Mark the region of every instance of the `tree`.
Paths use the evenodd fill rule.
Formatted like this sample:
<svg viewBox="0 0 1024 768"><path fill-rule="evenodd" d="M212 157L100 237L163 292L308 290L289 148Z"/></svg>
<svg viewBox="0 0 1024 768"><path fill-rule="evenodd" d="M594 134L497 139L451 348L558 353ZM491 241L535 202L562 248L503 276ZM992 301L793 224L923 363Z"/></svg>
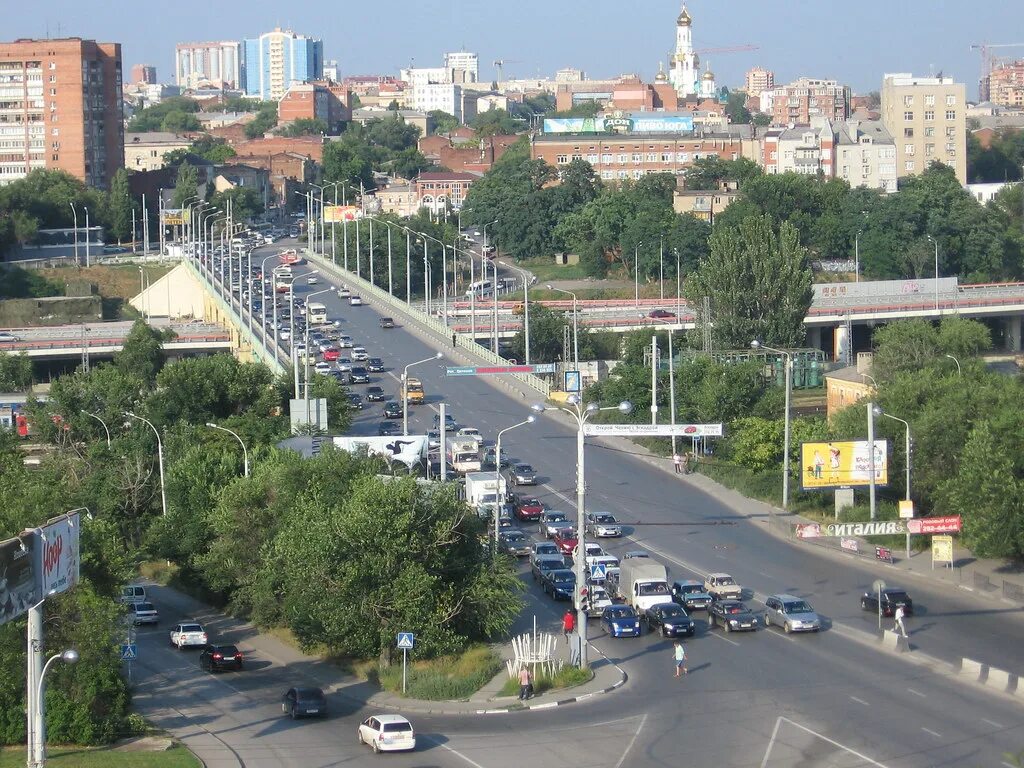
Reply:
<svg viewBox="0 0 1024 768"><path fill-rule="evenodd" d="M742 91L733 91L727 93L727 102L724 111L731 124L749 124L752 119L751 113L746 106L747 94Z"/></svg>
<svg viewBox="0 0 1024 768"><path fill-rule="evenodd" d="M360 142L340 141L331 141L324 146L322 168L325 183L344 182L357 188L361 185L366 188L373 188L373 170L372 155L366 144Z"/></svg>
<svg viewBox="0 0 1024 768"><path fill-rule="evenodd" d="M185 97L170 97L163 99L160 103L143 109L136 113L128 123L125 131L132 132L168 131L185 130L200 130L201 125L194 115L200 111L200 104L193 99Z"/></svg>
<svg viewBox="0 0 1024 768"><path fill-rule="evenodd" d="M167 338L159 331L152 328L141 319L136 320L125 339L121 350L114 354L114 366L124 374L136 376L150 387L155 383L157 375L164 364L162 344Z"/></svg>
<svg viewBox="0 0 1024 768"><path fill-rule="evenodd" d="M715 154L695 160L687 170L685 180L687 189L694 190L713 190L718 189L723 181L732 181L737 183L741 189L747 180L761 175L761 169L756 163L745 158L739 158L735 160L725 160Z"/></svg>
<svg viewBox="0 0 1024 768"><path fill-rule="evenodd" d="M541 304L531 302L530 311L530 363L547 363L559 361L563 359L565 329L572 324L567 319L565 313L549 309ZM511 358L522 361L526 360L525 347L525 336L523 331L519 331L511 340ZM570 348L570 358L572 353Z"/></svg>
<svg viewBox="0 0 1024 768"><path fill-rule="evenodd" d="M318 119L301 118L290 122L278 130L278 135L289 137L294 137L310 135L318 136L328 133L328 126L325 121Z"/></svg>
<svg viewBox="0 0 1024 768"><path fill-rule="evenodd" d="M504 109L497 109L492 106L488 111L477 115L471 126L479 136L507 135L516 133L524 127L517 121Z"/></svg>
<svg viewBox="0 0 1024 768"><path fill-rule="evenodd" d="M0 391L7 392L20 392L28 389L32 381L32 364L31 359L25 353L15 354L0 353Z"/></svg>
<svg viewBox="0 0 1024 768"><path fill-rule="evenodd" d="M459 127L460 123L458 119L453 115L442 110L431 110L428 114L428 121L432 124L431 135L445 135L450 133Z"/></svg>
<svg viewBox="0 0 1024 768"><path fill-rule="evenodd" d="M247 138L252 139L260 138L277 125L278 119L277 106L277 102L260 102L256 116L253 120L245 124L244 132Z"/></svg>
<svg viewBox="0 0 1024 768"><path fill-rule="evenodd" d="M134 235L133 231L135 204L130 191L127 172L124 168L118 168L113 177L109 197L110 234L117 239L119 243L131 239Z"/></svg>
<svg viewBox="0 0 1024 768"><path fill-rule="evenodd" d="M874 349L872 364L873 374L880 381L890 380L902 373L912 373L923 369L936 362L945 362L945 355L950 355L965 363L971 358L986 352L992 347L991 333L981 322L959 318L951 317L942 319L938 326L924 319L906 319L887 324L876 329L872 338Z"/></svg>
<svg viewBox="0 0 1024 768"><path fill-rule="evenodd" d="M231 201L233 218L237 221L252 221L264 213L266 209L265 202L258 191L251 187L234 187L214 194L210 199L211 205L222 210L227 210L227 202Z"/></svg>
<svg viewBox="0 0 1024 768"><path fill-rule="evenodd" d="M188 200L195 197L199 186L198 173L196 167L186 162L179 166L177 172L175 188L173 196L173 206L177 208L183 207Z"/></svg>
<svg viewBox="0 0 1024 768"><path fill-rule="evenodd" d="M716 227L710 238L710 255L686 282L685 294L692 306L702 306L705 297L710 298L713 334L717 347L747 348L752 340L759 339L773 346L794 347L804 343L803 321L813 297L811 286L812 276L805 249L800 246L798 233L792 225L784 222L776 233L767 217L748 217L737 227Z"/></svg>

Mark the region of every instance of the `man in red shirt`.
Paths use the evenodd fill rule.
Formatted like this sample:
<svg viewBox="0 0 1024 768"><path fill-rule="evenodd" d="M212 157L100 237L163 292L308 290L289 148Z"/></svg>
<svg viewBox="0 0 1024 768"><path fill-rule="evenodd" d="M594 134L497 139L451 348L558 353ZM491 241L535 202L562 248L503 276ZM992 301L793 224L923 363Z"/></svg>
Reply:
<svg viewBox="0 0 1024 768"><path fill-rule="evenodd" d="M569 607L563 617L562 623L563 633L568 643L571 634L575 631L576 621L575 613Z"/></svg>

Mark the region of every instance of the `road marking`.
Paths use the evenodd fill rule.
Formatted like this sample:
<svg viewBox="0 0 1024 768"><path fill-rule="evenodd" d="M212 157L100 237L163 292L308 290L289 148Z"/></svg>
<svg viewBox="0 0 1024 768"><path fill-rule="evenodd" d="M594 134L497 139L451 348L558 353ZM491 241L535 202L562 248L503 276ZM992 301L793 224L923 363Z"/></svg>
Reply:
<svg viewBox="0 0 1024 768"><path fill-rule="evenodd" d="M739 643L721 635L714 632L709 631L707 634L713 637L717 638L721 640L729 643L739 648Z"/></svg>
<svg viewBox="0 0 1024 768"><path fill-rule="evenodd" d="M481 764L443 742L431 736L420 736L430 741L460 758L475 768L485 768Z"/></svg>
<svg viewBox="0 0 1024 768"><path fill-rule="evenodd" d="M856 757L877 768L888 768L883 764L878 762L865 755L845 746L834 740L797 722L785 717L780 716L776 722L774 730L764 757L761 763L761 768L767 768L771 754L771 750L777 738L780 724L784 721L795 727L821 739L826 742L855 756Z"/></svg>
<svg viewBox="0 0 1024 768"><path fill-rule="evenodd" d="M913 689L907 687L907 691L914 695L915 695L922 698L926 698L926 695Z"/></svg>
<svg viewBox="0 0 1024 768"><path fill-rule="evenodd" d="M610 726L616 725L642 717L641 715L636 715L611 721L605 721L597 723L588 723L561 728L549 729L545 732L551 733L562 732L569 732L577 730Z"/></svg>
<svg viewBox="0 0 1024 768"><path fill-rule="evenodd" d="M1005 727L1000 724L985 718L981 718L982 722L984 722L994 727L994 728L1001 729Z"/></svg>
<svg viewBox="0 0 1024 768"><path fill-rule="evenodd" d="M857 697L851 695L849 698L854 701L864 706L869 706L868 702L865 701Z"/></svg>
<svg viewBox="0 0 1024 768"><path fill-rule="evenodd" d="M647 719L648 715L644 714L641 719L641 721L637 729L626 748L622 756L616 764L615 768L621 768L640 733Z"/></svg>
<svg viewBox="0 0 1024 768"><path fill-rule="evenodd" d="M934 736L937 738L942 738L942 735L934 731L924 727L922 727L921 730L925 731L925 732Z"/></svg>

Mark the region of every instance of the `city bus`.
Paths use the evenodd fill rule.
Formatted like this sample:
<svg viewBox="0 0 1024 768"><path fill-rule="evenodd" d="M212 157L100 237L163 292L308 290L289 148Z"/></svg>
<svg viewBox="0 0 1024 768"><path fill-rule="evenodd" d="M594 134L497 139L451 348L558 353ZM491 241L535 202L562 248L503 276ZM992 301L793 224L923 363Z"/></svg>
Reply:
<svg viewBox="0 0 1024 768"><path fill-rule="evenodd" d="M283 273L275 271L274 276L275 290L279 293L290 293L292 290L292 285L294 279L289 270L287 273Z"/></svg>
<svg viewBox="0 0 1024 768"><path fill-rule="evenodd" d="M324 304L317 302L309 302L306 308L307 319L310 326L319 325L323 325L328 323L327 309Z"/></svg>
<svg viewBox="0 0 1024 768"><path fill-rule="evenodd" d="M279 255L280 264L289 266L294 265L299 265L305 263L303 258L295 249L291 249L283 251Z"/></svg>

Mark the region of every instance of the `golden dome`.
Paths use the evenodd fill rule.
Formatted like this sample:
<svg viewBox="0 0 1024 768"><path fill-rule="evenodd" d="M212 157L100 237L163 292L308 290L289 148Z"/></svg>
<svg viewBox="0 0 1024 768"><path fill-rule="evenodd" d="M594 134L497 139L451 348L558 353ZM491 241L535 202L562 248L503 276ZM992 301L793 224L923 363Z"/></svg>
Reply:
<svg viewBox="0 0 1024 768"><path fill-rule="evenodd" d="M692 22L691 15L690 17L689 13L684 3L681 12L677 19L677 26L690 26Z"/></svg>
<svg viewBox="0 0 1024 768"><path fill-rule="evenodd" d="M713 81L715 78L714 74L709 70L702 75L703 80L708 81Z"/></svg>

